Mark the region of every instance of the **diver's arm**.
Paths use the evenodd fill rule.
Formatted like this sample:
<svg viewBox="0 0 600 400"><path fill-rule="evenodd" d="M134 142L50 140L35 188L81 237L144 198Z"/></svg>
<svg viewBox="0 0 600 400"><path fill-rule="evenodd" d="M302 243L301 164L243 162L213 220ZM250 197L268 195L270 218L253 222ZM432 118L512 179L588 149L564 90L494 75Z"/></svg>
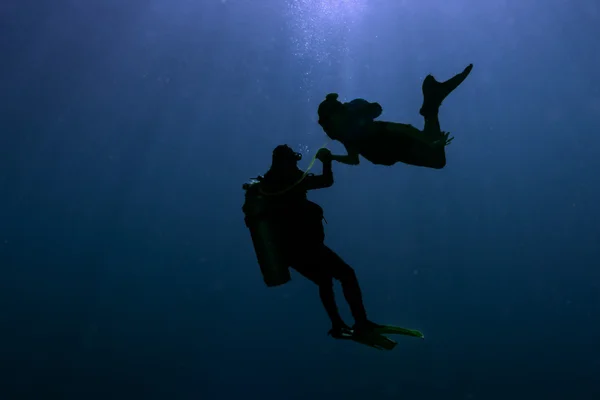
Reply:
<svg viewBox="0 0 600 400"><path fill-rule="evenodd" d="M347 165L359 165L360 161L359 157L359 153L351 148L346 147L347 153L349 154L345 155L332 155L331 158L332 161L336 161Z"/></svg>
<svg viewBox="0 0 600 400"><path fill-rule="evenodd" d="M325 160L323 162L322 175L309 175L305 178L303 182L305 190L310 190L326 188L333 186L334 181L332 169L332 164L331 160Z"/></svg>

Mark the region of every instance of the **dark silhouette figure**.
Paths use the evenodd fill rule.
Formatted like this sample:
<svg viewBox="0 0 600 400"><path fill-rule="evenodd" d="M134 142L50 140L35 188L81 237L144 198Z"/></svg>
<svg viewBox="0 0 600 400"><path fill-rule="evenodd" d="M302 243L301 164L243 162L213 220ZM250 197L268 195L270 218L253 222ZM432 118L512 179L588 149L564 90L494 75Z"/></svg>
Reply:
<svg viewBox="0 0 600 400"><path fill-rule="evenodd" d="M321 175L306 174L298 168L297 163L302 157L285 144L274 148L271 167L265 175L257 178L258 182L253 189L248 189L246 196L260 195L264 200L264 210L260 218L268 218L276 232L277 241L276 248L285 256L285 264L316 284L324 307L332 323L332 328L329 333L336 338L351 332L350 328L346 325L339 313L334 294L333 279L337 279L341 284L345 298L349 305L355 322L354 331L366 330L376 325L368 320L362 298L361 290L354 270L340 258L337 254L324 244L323 209L307 199L307 191L330 187L334 182L332 170L331 153L326 149L320 149L316 156L323 162L323 171Z"/></svg>
<svg viewBox="0 0 600 400"><path fill-rule="evenodd" d="M432 75L428 75L422 84L423 102L420 113L424 118L424 130L420 131L412 125L385 121L374 121L383 111L381 105L361 99L356 99L346 103L339 102L337 93L329 93L318 108L319 123L325 132L331 139L340 141L346 148L348 155L332 155L332 160L351 165L359 165L359 154L374 164L390 166L400 162L411 165L440 169L446 165L445 147L454 139L448 133L441 131L438 115L439 109L444 99L464 81L474 67L470 64L460 73L445 82L438 82Z"/></svg>

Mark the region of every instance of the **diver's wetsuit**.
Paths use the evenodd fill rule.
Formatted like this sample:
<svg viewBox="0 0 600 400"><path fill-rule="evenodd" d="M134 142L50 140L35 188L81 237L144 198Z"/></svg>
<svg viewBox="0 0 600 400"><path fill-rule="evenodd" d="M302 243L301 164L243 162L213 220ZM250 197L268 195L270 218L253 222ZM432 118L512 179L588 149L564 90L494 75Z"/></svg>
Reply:
<svg viewBox="0 0 600 400"><path fill-rule="evenodd" d="M440 169L446 165L445 147L441 145L432 145L428 143L443 137L438 118L439 108L443 100L464 81L471 71L473 65L469 65L465 70L444 82L438 82L432 75L428 75L423 82L422 89L424 99L420 112L425 121L423 132L411 125L385 121L374 121L383 111L381 105L361 99L356 99L347 103L342 103L337 100L337 94L329 94L319 107L319 123L330 138L343 142L349 154L359 154L374 164L390 166L400 162L411 165ZM420 141L419 137L428 138Z"/></svg>
<svg viewBox="0 0 600 400"><path fill-rule="evenodd" d="M333 251L324 244L323 213L321 207L306 199L307 191L330 187L333 183L331 160L323 163L323 175L307 175L300 183L284 193L276 196L272 196L271 205L273 216L278 222L282 245L291 267L308 279L318 285L321 299L333 326L333 331L345 327L336 304L333 287L333 279L340 280L345 298L349 305L353 316L357 325L368 321L363 303L361 291L354 270ZM290 187L302 177L301 170L278 171L272 168L261 180L261 186L266 193L276 193Z"/></svg>
<svg viewBox="0 0 600 400"><path fill-rule="evenodd" d="M339 328L345 325L338 311L333 288L333 279L340 281L345 298L349 305L354 319L359 324L367 319L366 312L363 304L361 291L354 270L347 264L333 251L324 244L317 244L313 246L298 248L293 252L290 261L291 267L308 279L318 285L321 300L333 326Z"/></svg>
<svg viewBox="0 0 600 400"><path fill-rule="evenodd" d="M381 165L390 166L400 162L411 165L439 169L443 168L446 164L445 147L439 146L433 147L417 139L408 136L404 134L407 131L418 131L413 125L382 121L374 121L366 127L367 133L363 139L358 143L354 144L345 144L348 152L355 151L374 164ZM424 134L420 132L418 134Z"/></svg>

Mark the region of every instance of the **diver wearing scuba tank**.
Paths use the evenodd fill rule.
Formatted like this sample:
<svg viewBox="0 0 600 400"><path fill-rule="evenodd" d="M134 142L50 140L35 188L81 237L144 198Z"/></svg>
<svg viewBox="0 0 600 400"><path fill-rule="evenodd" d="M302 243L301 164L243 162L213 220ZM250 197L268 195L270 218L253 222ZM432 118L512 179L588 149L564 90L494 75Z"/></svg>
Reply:
<svg viewBox="0 0 600 400"><path fill-rule="evenodd" d="M330 150L322 148L315 157L323 162L323 173L319 175L306 174L296 166L302 156L284 144L274 149L271 168L263 177L258 177L253 183L245 185L246 199L243 208L246 224L250 231L259 265L267 286L276 286L284 284L291 279L289 266L319 286L320 297L332 324L331 335L338 338L349 330L338 311L333 288L333 279L340 280L345 298L349 305L357 327L368 327L373 325L367 318L358 281L354 270L333 251L324 244L323 211L321 207L307 199L307 191L329 187L334 183Z"/></svg>

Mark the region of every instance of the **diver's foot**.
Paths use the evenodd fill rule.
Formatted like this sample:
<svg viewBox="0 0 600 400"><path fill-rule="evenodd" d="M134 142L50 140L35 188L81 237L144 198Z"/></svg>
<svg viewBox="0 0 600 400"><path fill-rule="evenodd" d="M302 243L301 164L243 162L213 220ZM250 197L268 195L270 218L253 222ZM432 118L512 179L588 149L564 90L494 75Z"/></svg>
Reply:
<svg viewBox="0 0 600 400"><path fill-rule="evenodd" d="M438 82L432 75L428 75L423 82L422 86L423 98L424 96L423 104L420 110L420 114L426 118L437 115L440 106L445 98L463 82L470 73L473 67L473 64L469 64L462 72L444 82Z"/></svg>
<svg viewBox="0 0 600 400"><path fill-rule="evenodd" d="M334 324L330 330L329 329L328 335L332 336L334 338L338 339L346 337L352 336L352 330L345 324Z"/></svg>
<svg viewBox="0 0 600 400"><path fill-rule="evenodd" d="M380 325L368 320L357 322L356 322L352 329L355 332L353 333L358 335L362 334L366 334L370 333L374 331L378 328L380 327Z"/></svg>

